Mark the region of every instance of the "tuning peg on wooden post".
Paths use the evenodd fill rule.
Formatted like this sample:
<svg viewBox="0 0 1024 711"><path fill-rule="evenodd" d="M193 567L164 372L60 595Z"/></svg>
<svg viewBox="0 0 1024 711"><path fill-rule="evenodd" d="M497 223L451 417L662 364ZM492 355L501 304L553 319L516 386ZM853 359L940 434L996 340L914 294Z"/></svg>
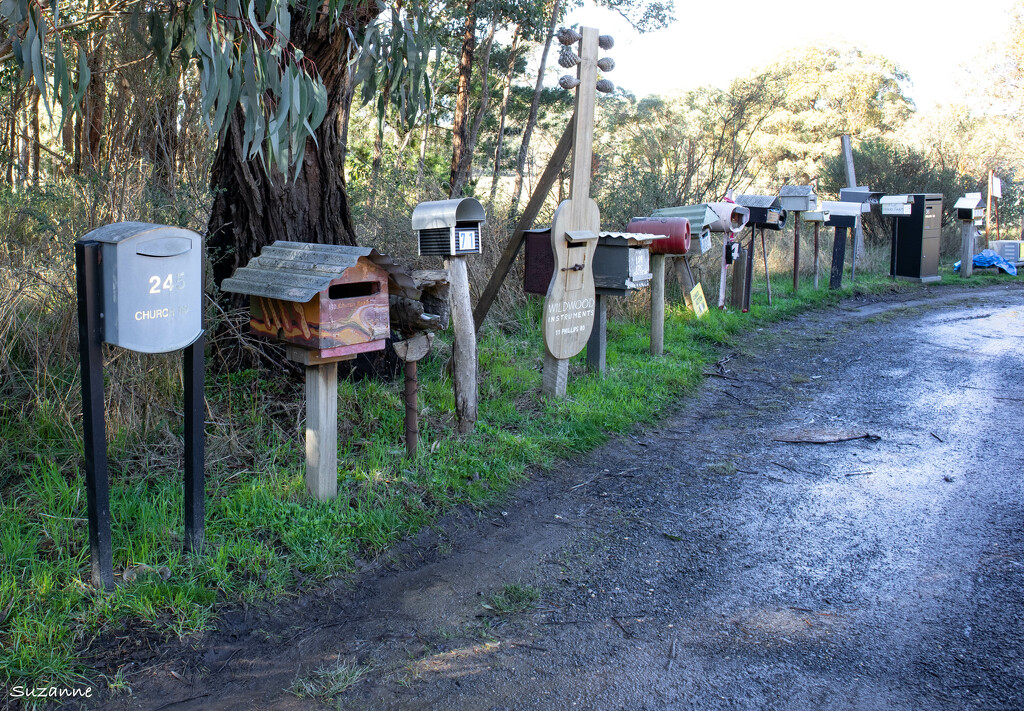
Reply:
<svg viewBox="0 0 1024 711"><path fill-rule="evenodd" d="M598 39L598 43L600 48L604 50L610 50L614 45L614 38L609 35L601 35Z"/></svg>
<svg viewBox="0 0 1024 711"><path fill-rule="evenodd" d="M559 65L568 69L573 67L580 62L580 58L567 46L563 46L560 51L558 61Z"/></svg>
<svg viewBox="0 0 1024 711"><path fill-rule="evenodd" d="M571 45L577 43L582 39L582 35L570 28L562 28L557 35L559 42L563 45Z"/></svg>
<svg viewBox="0 0 1024 711"><path fill-rule="evenodd" d="M610 93L614 91L614 84L610 81L606 79L602 79L596 82L596 87L597 91L604 93Z"/></svg>
<svg viewBox="0 0 1024 711"><path fill-rule="evenodd" d="M604 72L609 72L615 69L615 61L610 57L605 57L597 60L597 66Z"/></svg>
<svg viewBox="0 0 1024 711"><path fill-rule="evenodd" d="M580 80L577 77L569 75L564 75L557 80L559 84L563 89L570 90L576 87L580 84Z"/></svg>

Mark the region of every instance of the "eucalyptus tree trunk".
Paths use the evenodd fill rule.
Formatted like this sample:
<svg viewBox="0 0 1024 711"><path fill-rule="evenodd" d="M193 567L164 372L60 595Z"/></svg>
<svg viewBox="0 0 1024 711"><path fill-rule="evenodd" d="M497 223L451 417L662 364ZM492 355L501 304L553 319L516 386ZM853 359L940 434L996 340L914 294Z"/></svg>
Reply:
<svg viewBox="0 0 1024 711"><path fill-rule="evenodd" d="M554 36L554 29L560 15L560 0L554 0L547 34L539 65L538 74L527 122L524 128L522 141L517 158L515 182L510 213L515 214L521 194L526 161L529 149L530 140L537 121L547 59Z"/></svg>
<svg viewBox="0 0 1024 711"><path fill-rule="evenodd" d="M304 18L293 17L293 42L318 69L327 90L328 100L327 113L315 133L316 142L308 138L303 163L293 167L287 176L275 170L270 175L259 158L248 160L242 150L244 119L241 108L235 109L217 151L212 168L211 183L215 196L208 226L208 251L213 264L213 280L218 285L239 267L244 266L266 245L278 239L300 242L353 245L356 241L342 169L346 147L339 120L352 96L347 92L348 66L344 60L349 54L351 35L345 28L336 28L332 33L326 22L319 22L306 32ZM374 19L376 3L360 2L353 10L351 29ZM232 297L232 302L240 305L247 297Z"/></svg>
<svg viewBox="0 0 1024 711"><path fill-rule="evenodd" d="M497 24L493 17L480 61L481 87L481 98L461 159L456 177L452 187L452 196L460 195L471 174L472 160L482 123L490 102L489 72L490 56Z"/></svg>
<svg viewBox="0 0 1024 711"><path fill-rule="evenodd" d="M461 193L462 184L461 171L469 143L468 127L469 99L473 56L475 48L476 31L475 0L467 0L459 67L459 77L453 125L453 153L450 171L450 198L458 197Z"/></svg>
<svg viewBox="0 0 1024 711"><path fill-rule="evenodd" d="M498 129L497 133L489 201L492 205L495 199L500 172L505 125L509 105L511 97L512 82L514 77L515 65L519 52L519 45L521 38L520 26L518 24L514 31L509 56L504 90L502 100Z"/></svg>

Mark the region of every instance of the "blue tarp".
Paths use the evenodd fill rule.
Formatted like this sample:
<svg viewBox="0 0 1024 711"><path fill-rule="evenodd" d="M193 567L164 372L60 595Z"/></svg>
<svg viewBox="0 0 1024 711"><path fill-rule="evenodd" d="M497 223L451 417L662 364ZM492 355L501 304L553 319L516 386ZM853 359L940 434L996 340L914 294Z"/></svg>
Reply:
<svg viewBox="0 0 1024 711"><path fill-rule="evenodd" d="M986 249L973 257L973 267L990 267L995 266L1004 271L1012 275L1017 275L1016 267L1003 258L991 249ZM957 261L953 267L953 271L959 271L961 262Z"/></svg>

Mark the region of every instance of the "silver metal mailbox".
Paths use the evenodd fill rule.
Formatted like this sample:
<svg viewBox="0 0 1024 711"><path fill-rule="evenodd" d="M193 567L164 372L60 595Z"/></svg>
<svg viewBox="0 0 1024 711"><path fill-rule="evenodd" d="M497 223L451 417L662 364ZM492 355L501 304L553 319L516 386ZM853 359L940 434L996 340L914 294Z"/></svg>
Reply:
<svg viewBox="0 0 1024 711"><path fill-rule="evenodd" d="M908 216L912 214L914 199L914 195L888 195L881 197L880 202L882 215L889 216Z"/></svg>
<svg viewBox="0 0 1024 711"><path fill-rule="evenodd" d="M796 186L782 186L779 197L783 209L790 212L802 212L813 211L817 209L817 196L814 192L812 187L808 185L800 185Z"/></svg>
<svg viewBox="0 0 1024 711"><path fill-rule="evenodd" d="M480 202L473 198L462 198L421 203L414 209L411 220L413 229L417 232L419 255L455 256L481 253L481 227L485 222L485 212Z"/></svg>
<svg viewBox="0 0 1024 711"><path fill-rule="evenodd" d="M806 222L810 222L827 223L830 217L830 212L824 209L816 210L805 212L802 215L802 219Z"/></svg>
<svg viewBox="0 0 1024 711"><path fill-rule="evenodd" d="M93 241L101 244L101 260L103 341L142 353L165 353L181 349L193 343L202 334L202 237L193 231L170 226L133 222L111 224L95 229L82 238L82 242Z"/></svg>
<svg viewBox="0 0 1024 711"><path fill-rule="evenodd" d="M980 224L984 217L985 211L985 205L980 192L967 193L962 197L958 199L954 205L957 212L957 219L967 221L973 221L977 224Z"/></svg>

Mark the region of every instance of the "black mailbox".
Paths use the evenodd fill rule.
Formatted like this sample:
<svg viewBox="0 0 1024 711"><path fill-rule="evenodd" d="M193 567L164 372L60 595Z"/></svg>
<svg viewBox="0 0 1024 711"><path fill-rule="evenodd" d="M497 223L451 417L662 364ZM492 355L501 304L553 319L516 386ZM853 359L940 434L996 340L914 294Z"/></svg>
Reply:
<svg viewBox="0 0 1024 711"><path fill-rule="evenodd" d="M890 275L897 277L924 282L939 281L938 268L943 196L939 194L915 194L911 195L886 196L882 198L883 214L893 215L893 236L890 259Z"/></svg>
<svg viewBox="0 0 1024 711"><path fill-rule="evenodd" d="M649 244L661 236L650 234L600 232L592 265L596 294L622 296L647 285L652 277L650 270ZM555 264L551 246L550 228L525 231L525 244L524 291L529 294L546 295L552 276Z"/></svg>
<svg viewBox="0 0 1024 711"><path fill-rule="evenodd" d="M735 199L736 203L749 209L748 226L778 231L783 229L786 223L787 212L782 207L780 199L775 196L753 195L738 195Z"/></svg>

